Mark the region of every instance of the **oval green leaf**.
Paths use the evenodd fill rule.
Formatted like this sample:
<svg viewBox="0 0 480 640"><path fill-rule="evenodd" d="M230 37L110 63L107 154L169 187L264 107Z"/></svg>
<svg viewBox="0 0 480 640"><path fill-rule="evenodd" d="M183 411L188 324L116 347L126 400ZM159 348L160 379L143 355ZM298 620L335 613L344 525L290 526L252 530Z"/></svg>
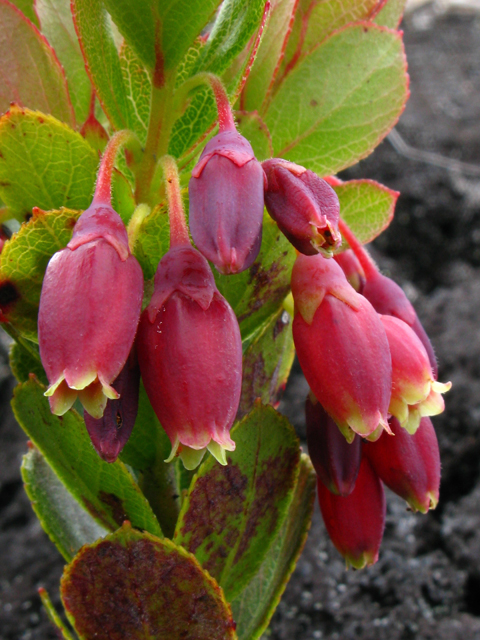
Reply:
<svg viewBox="0 0 480 640"><path fill-rule="evenodd" d="M101 541L83 548L71 564L66 567L61 584L61 595L67 614L82 640L157 640L161 639L204 640L234 640L236 636L230 608L217 584L200 566L194 557L167 539L161 540L150 535L136 531L127 523L120 530Z"/></svg>

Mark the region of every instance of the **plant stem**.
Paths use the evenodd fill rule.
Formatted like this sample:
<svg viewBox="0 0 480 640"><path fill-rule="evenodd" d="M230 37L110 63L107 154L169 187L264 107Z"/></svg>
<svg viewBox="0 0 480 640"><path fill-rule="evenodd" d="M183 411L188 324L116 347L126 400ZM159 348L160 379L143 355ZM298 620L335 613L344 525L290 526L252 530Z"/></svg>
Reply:
<svg viewBox="0 0 480 640"><path fill-rule="evenodd" d="M350 247L359 261L364 271L367 280L374 278L378 274L378 270L373 260L367 251L353 233L346 223L340 218L339 225L340 231L347 241Z"/></svg>
<svg viewBox="0 0 480 640"><path fill-rule="evenodd" d="M59 633L61 638L64 640L74 640L73 636L70 633L64 624L53 605L47 592L44 588L39 588L38 592L49 619Z"/></svg>
<svg viewBox="0 0 480 640"><path fill-rule="evenodd" d="M102 156L97 178L96 188L93 200L96 204L104 204L111 205L112 174L116 157L120 149L126 144L133 142L138 145L138 141L134 133L128 130L123 130L116 133L109 141Z"/></svg>
<svg viewBox="0 0 480 640"><path fill-rule="evenodd" d="M170 136L174 121L175 111L172 104L173 100L173 89L175 77L173 74L167 77L161 86L152 86L150 110L150 118L144 152L136 174L137 183L136 190L136 199L138 204L143 203L153 206L154 203L150 201L150 195L151 185L157 163L157 159L167 153Z"/></svg>
<svg viewBox="0 0 480 640"><path fill-rule="evenodd" d="M167 194L170 229L170 247L185 245L190 245L188 229L186 222L184 209L177 166L175 160L172 156L165 155L160 159L160 163L163 169Z"/></svg>
<svg viewBox="0 0 480 640"><path fill-rule="evenodd" d="M188 94L196 88L203 85L208 85L212 90L216 102L220 132L235 130L235 124L228 94L219 77L211 73L203 72L188 79L177 91L175 95L175 106L180 111L185 110Z"/></svg>

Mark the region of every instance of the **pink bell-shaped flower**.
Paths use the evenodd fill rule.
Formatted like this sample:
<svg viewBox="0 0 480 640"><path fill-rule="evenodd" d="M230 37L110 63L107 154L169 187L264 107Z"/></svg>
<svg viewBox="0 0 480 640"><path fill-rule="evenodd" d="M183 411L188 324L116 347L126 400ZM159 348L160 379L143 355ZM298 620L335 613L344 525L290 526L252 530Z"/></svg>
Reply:
<svg viewBox="0 0 480 640"><path fill-rule="evenodd" d="M358 293L362 294L365 283L365 275L361 265L354 253L350 248L333 256L335 260L341 267L349 283Z"/></svg>
<svg viewBox="0 0 480 640"><path fill-rule="evenodd" d="M341 243L341 236L338 229L339 213L339 203L337 195L330 185L313 172L293 163L277 158L273 158L262 163L267 179L268 185L265 192L265 205L270 215L277 223L280 229L297 250L306 255L314 255L319 252L329 256Z"/></svg>
<svg viewBox="0 0 480 640"><path fill-rule="evenodd" d="M411 509L425 513L436 507L439 499L440 473L440 458L438 442L431 420L427 417L423 417L415 434L411 435L403 429L395 418L391 418L389 422L391 430L394 435L383 434L376 442L366 442L363 449L365 455L369 460L374 470L381 480L394 492L407 501Z"/></svg>
<svg viewBox="0 0 480 640"><path fill-rule="evenodd" d="M332 493L318 480L317 487L320 507L327 531L334 545L346 560L347 567L351 566L358 569L374 564L377 560L385 526L386 504L383 486L366 457L363 456L354 490L347 496L339 496Z"/></svg>
<svg viewBox="0 0 480 640"><path fill-rule="evenodd" d="M62 415L72 406L78 396L84 407L93 418L100 418L103 414L107 399L117 399L119 394L112 384L122 371L133 344L140 315L143 292L143 273L137 261L130 252L126 230L121 218L106 201L95 202L81 215L74 228L73 235L66 248L56 253L48 264L41 292L38 320L38 329L40 354L50 385L46 392L53 414Z"/></svg>
<svg viewBox="0 0 480 640"><path fill-rule="evenodd" d="M349 285L341 268L334 260L327 259L320 255L306 256L300 254L295 263L292 274L292 292L295 304L295 317L293 323L293 335L298 358L302 369L312 391L327 412L335 421L348 440L353 440L354 432L365 437L378 437L383 427L388 429L387 415L391 392L392 378L391 359L387 338L379 317L369 302Z"/></svg>
<svg viewBox="0 0 480 640"><path fill-rule="evenodd" d="M222 131L208 142L192 174L189 184L189 224L193 240L203 255L214 264L219 271L225 274L241 272L251 266L259 253L261 243L264 201L264 173L260 163L256 160L250 143L234 129Z"/></svg>
<svg viewBox="0 0 480 640"><path fill-rule="evenodd" d="M380 318L386 332L392 359L392 390L389 408L389 413L398 419L399 423L411 434L415 433L422 417L436 415L444 411L444 401L442 395L451 388L451 383L441 383L435 380L427 352L420 339L409 325L395 317L381 314Z"/></svg>
<svg viewBox="0 0 480 640"><path fill-rule="evenodd" d="M235 418L240 399L242 374L242 349L240 333L236 316L216 287L212 272L205 258L190 245L173 247L160 261L155 277L154 293L150 303L142 314L137 341L139 361L143 380L147 394L158 418L170 439L173 447L169 460L179 453L187 468L196 468L207 448L222 464L226 464L225 452L234 450L235 444L228 434Z"/></svg>
<svg viewBox="0 0 480 640"><path fill-rule="evenodd" d="M307 431L306 435L309 455L318 477L332 493L343 496L349 495L354 488L360 465L362 453L362 439L356 434L351 444L347 441L333 420L326 412L311 392L306 398L305 409Z"/></svg>

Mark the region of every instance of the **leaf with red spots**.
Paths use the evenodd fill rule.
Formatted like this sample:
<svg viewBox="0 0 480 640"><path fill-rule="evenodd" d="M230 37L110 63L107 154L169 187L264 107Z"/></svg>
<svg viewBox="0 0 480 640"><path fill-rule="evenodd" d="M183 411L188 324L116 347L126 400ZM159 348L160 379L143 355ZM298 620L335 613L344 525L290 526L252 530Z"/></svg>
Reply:
<svg viewBox="0 0 480 640"><path fill-rule="evenodd" d="M68 616L81 639L138 640L180 639L185 640L235 640L236 634L230 608L219 586L200 566L195 557L170 541L133 530L126 522L120 530L101 541L84 547L64 572L61 585L61 595Z"/></svg>
<svg viewBox="0 0 480 640"><path fill-rule="evenodd" d="M200 468L183 503L173 541L194 553L202 566L218 581L229 601L237 596L258 570L285 519L293 494L299 471L299 443L294 431L288 421L271 407L259 404L231 431L237 449L227 456L228 466L220 466L211 456Z"/></svg>
<svg viewBox="0 0 480 640"><path fill-rule="evenodd" d="M232 609L237 626L238 640L258 640L267 628L304 546L310 526L314 504L316 477L308 456L301 454L300 471L293 498L284 523L256 574L244 589L232 602Z"/></svg>
<svg viewBox="0 0 480 640"><path fill-rule="evenodd" d="M92 446L83 420L75 410L71 410L59 418L51 413L48 401L44 394L46 388L33 378L15 388L12 407L17 420L35 446L43 455L53 471L75 499L97 522L110 531L114 530L127 519L135 526L157 535L163 535L160 526L150 506L133 477L122 462L107 463L100 458Z"/></svg>
<svg viewBox="0 0 480 640"><path fill-rule="evenodd" d="M0 112L6 111L12 101L28 107L52 114L64 122L74 126L75 118L63 69L49 43L33 24L15 7L6 0L0 0L0 58L2 62L0 69Z"/></svg>

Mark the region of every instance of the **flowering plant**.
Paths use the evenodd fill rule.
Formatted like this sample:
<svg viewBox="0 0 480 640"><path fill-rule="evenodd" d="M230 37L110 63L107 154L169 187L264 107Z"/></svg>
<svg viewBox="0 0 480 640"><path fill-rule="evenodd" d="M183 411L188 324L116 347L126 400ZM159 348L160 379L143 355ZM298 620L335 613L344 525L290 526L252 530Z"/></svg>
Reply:
<svg viewBox="0 0 480 640"><path fill-rule="evenodd" d="M397 122L409 94L400 23L404 0L356 0L317 2L310 0L139 0L38 0L19 3L0 0L0 199L0 322L12 339L10 365L18 382L12 403L17 420L31 440L21 468L26 490L42 525L67 562L60 590L70 626L58 616L44 590L40 594L60 638L119 638L261 638L302 550L310 523L317 476L319 501L331 539L348 563L359 568L376 561L385 525L384 483L422 512L437 505L440 474L437 441L429 416L442 411L447 384L439 383L434 353L415 312L399 287L379 273L363 246L389 226L398 194L370 180L344 182L332 176L370 153ZM302 451L291 424L276 410L296 351L311 390L306 407L310 458Z"/></svg>

